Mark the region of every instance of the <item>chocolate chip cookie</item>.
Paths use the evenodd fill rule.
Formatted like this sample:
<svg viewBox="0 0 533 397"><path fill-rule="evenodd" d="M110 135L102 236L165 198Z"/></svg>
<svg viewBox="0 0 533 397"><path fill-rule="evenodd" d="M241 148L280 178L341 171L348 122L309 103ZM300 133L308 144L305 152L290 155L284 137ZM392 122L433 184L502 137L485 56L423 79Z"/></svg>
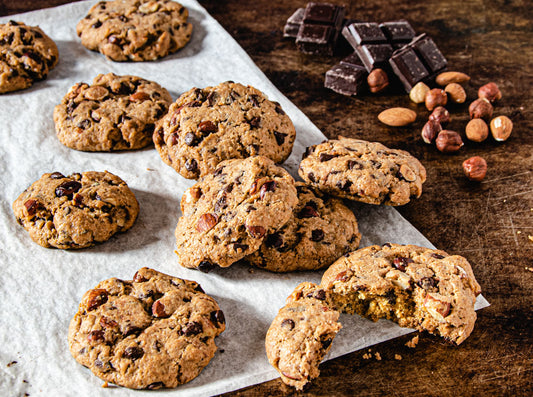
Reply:
<svg viewBox="0 0 533 397"><path fill-rule="evenodd" d="M395 206L407 204L412 198L418 198L422 192L422 185L426 178L426 170L419 161L407 152L402 150L390 149L378 142L370 142L349 138L339 137L339 139L326 141L320 144L308 147L300 164L299 171L300 176L314 187L332 195L371 204L385 204Z"/></svg>
<svg viewBox="0 0 533 397"><path fill-rule="evenodd" d="M442 337L458 345L464 341L472 332L476 318L474 307L476 297L481 291L468 262L465 258L457 255L449 255L443 251L425 248L412 245L386 244L382 246L371 246L350 253L336 261L323 275L321 286L329 292L334 306L340 311L362 315L374 321L383 318L395 321L401 326L424 330Z"/></svg>
<svg viewBox="0 0 533 397"><path fill-rule="evenodd" d="M301 391L307 383L319 376L318 366L331 347L331 343L342 326L338 321L339 313L328 305L328 292L319 286L307 282L299 285L287 300L286 304L279 312L273 321L267 333L265 344L267 356L270 363L280 374L283 382Z"/></svg>
<svg viewBox="0 0 533 397"><path fill-rule="evenodd" d="M226 267L259 249L267 235L275 232L288 221L298 200L294 180L284 169L274 164L272 160L262 156L256 156L243 159L227 160L219 164L213 173L207 175L185 192L181 200L182 215L179 220L175 232L178 259L181 265L188 268L196 268L205 272L212 270L215 266Z"/></svg>
<svg viewBox="0 0 533 397"><path fill-rule="evenodd" d="M138 149L151 144L156 121L160 119L167 111L172 100L168 91L157 83L134 76L120 76L110 73L96 76L91 85L82 82L74 85L59 104L54 108L54 119L58 138L65 145L73 149L85 151L109 151Z"/></svg>
<svg viewBox="0 0 533 397"><path fill-rule="evenodd" d="M59 56L58 49L53 40L49 37L37 26L28 26L21 22L10 21L6 24L0 24L0 93L4 93L24 89L29 87L36 81L45 79L52 68L56 66Z"/></svg>
<svg viewBox="0 0 533 397"><path fill-rule="evenodd" d="M32 240L44 247L53 247L63 249L73 249L89 247L97 243L106 241L117 232L123 232L131 228L135 221L139 212L139 205L133 193L122 179L108 172L89 171L65 176L58 172L45 174L22 193L13 204L13 209L16 219L29 233Z"/></svg>
<svg viewBox="0 0 533 397"><path fill-rule="evenodd" d="M148 268L141 268L134 276L132 282L113 278L104 281L85 293L78 310L69 325L68 340L70 352L79 363L87 367L97 376L105 381L133 389L148 389L173 388L194 379L213 358L217 348L213 339L225 330L225 318L216 301L205 293L196 282L173 277Z"/></svg>
<svg viewBox="0 0 533 397"><path fill-rule="evenodd" d="M213 171L221 161L234 158L244 158L256 155L268 157L277 163L282 163L290 155L295 137L295 130L291 120L278 103L271 101L260 91L253 87L231 82L225 82L215 86L202 89L194 88L183 94L170 107L168 114L158 123L153 137L155 145L163 161L186 178L197 179Z"/></svg>
<svg viewBox="0 0 533 397"><path fill-rule="evenodd" d="M102 1L94 5L89 11L88 15L77 24L76 30L82 44L90 50L98 51L113 61L152 61L177 51L186 45L190 40L193 27L188 21L188 10L178 2L167 0L116 0L114 1Z"/></svg>
<svg viewBox="0 0 533 397"><path fill-rule="evenodd" d="M260 268L275 272L285 272L301 270L315 270L330 265L345 253L357 249L361 238L355 216L352 211L339 200L314 191L305 183L297 182L296 187L299 200L289 221L279 230L266 236L265 240L260 249L245 258L247 262Z"/></svg>

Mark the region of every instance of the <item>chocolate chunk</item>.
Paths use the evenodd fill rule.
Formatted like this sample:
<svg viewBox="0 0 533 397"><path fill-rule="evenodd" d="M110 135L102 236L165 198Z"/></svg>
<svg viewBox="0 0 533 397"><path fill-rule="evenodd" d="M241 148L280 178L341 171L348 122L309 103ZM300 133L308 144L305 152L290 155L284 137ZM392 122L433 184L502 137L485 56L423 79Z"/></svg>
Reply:
<svg viewBox="0 0 533 397"><path fill-rule="evenodd" d="M274 135L277 143L280 147L285 142L285 138L286 138L288 134L279 132L278 131L274 131Z"/></svg>
<svg viewBox="0 0 533 397"><path fill-rule="evenodd" d="M185 144L189 146L194 146L198 145L199 141L199 140L196 136L196 135L191 132L189 132L185 135L184 140Z"/></svg>
<svg viewBox="0 0 533 397"><path fill-rule="evenodd" d="M280 248L283 244L283 240L280 233L278 232L277 232L267 236L265 243L267 247Z"/></svg>
<svg viewBox="0 0 533 397"><path fill-rule="evenodd" d="M217 131L217 126L211 121L203 121L199 123L198 128L198 129L202 134L207 135L208 135Z"/></svg>
<svg viewBox="0 0 533 397"><path fill-rule="evenodd" d="M440 254L432 253L431 255L432 257L438 259L442 259L446 257Z"/></svg>
<svg viewBox="0 0 533 397"><path fill-rule="evenodd" d="M212 323L216 326L217 326L220 324L225 324L225 318L224 314L222 310L217 310L210 313L210 319Z"/></svg>
<svg viewBox="0 0 533 397"><path fill-rule="evenodd" d="M55 194L57 197L61 197L66 196L70 199L72 199L72 197L73 193L77 192L82 186L80 182L74 181L67 181L58 186L55 190Z"/></svg>
<svg viewBox="0 0 533 397"><path fill-rule="evenodd" d="M267 181L261 186L260 191L260 198L263 200L267 192L274 192L276 187L276 182L274 181Z"/></svg>
<svg viewBox="0 0 533 397"><path fill-rule="evenodd" d="M397 269L401 271L405 271L408 264L415 262L410 258L402 257L398 257L393 259L393 266Z"/></svg>
<svg viewBox="0 0 533 397"><path fill-rule="evenodd" d="M438 282L435 278L431 277L422 277L417 283L420 287L426 290L432 290L436 288L438 283Z"/></svg>
<svg viewBox="0 0 533 397"><path fill-rule="evenodd" d="M104 331L102 330L94 330L90 332L89 333L87 337L88 341L93 342L103 341L105 340Z"/></svg>
<svg viewBox="0 0 533 397"><path fill-rule="evenodd" d="M198 170L198 165L196 160L194 159L188 159L187 161L186 159L185 166L186 170L190 172L194 172Z"/></svg>
<svg viewBox="0 0 533 397"><path fill-rule="evenodd" d="M325 300L326 298L326 294L324 290L323 289L319 289L319 290L315 292L314 297L315 299L320 300Z"/></svg>
<svg viewBox="0 0 533 397"><path fill-rule="evenodd" d="M252 226L246 225L246 228L251 237L258 239L262 238L266 233L266 229L264 227L260 226Z"/></svg>
<svg viewBox="0 0 533 397"><path fill-rule="evenodd" d="M334 66L326 72L325 77L324 87L332 90L340 94L350 96L359 94L364 91L366 80L368 73L362 66L352 65L340 63Z"/></svg>
<svg viewBox="0 0 533 397"><path fill-rule="evenodd" d="M319 156L319 161L322 162L326 162L338 156L326 153L320 153Z"/></svg>
<svg viewBox="0 0 533 397"><path fill-rule="evenodd" d="M33 216L40 207L41 206L39 202L33 199L29 199L23 203L27 211L29 216Z"/></svg>
<svg viewBox="0 0 533 397"><path fill-rule="evenodd" d="M130 346L125 349L123 354L123 358L130 359L134 361L142 357L143 357L144 353L143 349L137 346Z"/></svg>
<svg viewBox="0 0 533 397"><path fill-rule="evenodd" d="M198 270L199 270L204 273L208 273L209 272L215 268L215 265L208 261L204 261L206 260L203 261L202 260L198 266Z"/></svg>
<svg viewBox="0 0 533 397"><path fill-rule="evenodd" d="M284 319L281 323L281 328L282 328L289 331L295 328L295 322L291 319Z"/></svg>
<svg viewBox="0 0 533 397"><path fill-rule="evenodd" d="M324 239L324 234L323 230L317 229L313 230L312 229L311 241L318 242Z"/></svg>
<svg viewBox="0 0 533 397"><path fill-rule="evenodd" d="M320 216L316 209L309 205L305 205L299 213L298 216L300 219L316 217L320 217Z"/></svg>
<svg viewBox="0 0 533 397"><path fill-rule="evenodd" d="M329 338L322 341L322 348L325 350L330 346L332 342L332 338Z"/></svg>
<svg viewBox="0 0 533 397"><path fill-rule="evenodd" d="M181 331L183 335L187 336L191 336L196 335L202 332L203 330L202 324L198 322L194 321L188 323L183 327Z"/></svg>
<svg viewBox="0 0 533 397"><path fill-rule="evenodd" d="M299 28L303 21L304 17L305 9L303 8L298 8L287 20L283 32L283 37L288 38L296 38L298 33Z"/></svg>

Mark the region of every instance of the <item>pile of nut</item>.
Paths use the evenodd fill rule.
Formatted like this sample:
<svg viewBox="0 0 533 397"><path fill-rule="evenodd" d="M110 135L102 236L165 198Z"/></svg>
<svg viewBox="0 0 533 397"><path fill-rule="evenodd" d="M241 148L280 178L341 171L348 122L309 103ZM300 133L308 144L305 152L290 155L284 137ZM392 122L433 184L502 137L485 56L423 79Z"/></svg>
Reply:
<svg viewBox="0 0 533 397"><path fill-rule="evenodd" d="M422 82L417 83L412 89L409 94L410 99L417 104L424 103L427 110L431 112L428 120L422 128L421 135L424 142L428 144L435 144L439 151L445 153L453 153L458 151L464 144L460 134L455 131L442 128L450 121L450 113L445 107L448 103L461 104L467 100L467 94L462 85L470 81L470 77L464 73L452 71L440 73L434 81L441 87L432 89ZM502 98L499 88L494 82L489 82L478 89L478 98L471 103L469 107L470 120L465 128L465 133L468 140L475 142L481 142L488 138L490 132L496 141L504 141L508 139L512 131L513 123L508 117L501 115L493 118L494 109L493 104ZM392 108L384 111L378 115L378 119L387 125L396 126L402 126L412 123L416 118L416 113L406 108ZM481 181L485 177L487 169L487 163L482 157L476 156L463 161L463 170L468 179L475 181Z"/></svg>

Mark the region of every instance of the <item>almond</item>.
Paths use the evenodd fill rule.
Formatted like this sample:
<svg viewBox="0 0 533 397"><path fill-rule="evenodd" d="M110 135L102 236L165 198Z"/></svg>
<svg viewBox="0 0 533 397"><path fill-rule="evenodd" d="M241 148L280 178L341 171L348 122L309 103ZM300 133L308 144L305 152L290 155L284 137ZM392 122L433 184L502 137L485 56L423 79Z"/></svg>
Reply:
<svg viewBox="0 0 533 397"><path fill-rule="evenodd" d="M399 107L390 108L383 111L378 115L378 119L383 123L387 125L392 126L398 127L407 125L413 123L416 119L416 113L410 109Z"/></svg>
<svg viewBox="0 0 533 397"><path fill-rule="evenodd" d="M441 86L445 86L452 83L456 83L460 84L468 82L470 79L470 77L464 73L460 72L452 71L447 71L449 72L444 72L439 74L436 78L436 83Z"/></svg>

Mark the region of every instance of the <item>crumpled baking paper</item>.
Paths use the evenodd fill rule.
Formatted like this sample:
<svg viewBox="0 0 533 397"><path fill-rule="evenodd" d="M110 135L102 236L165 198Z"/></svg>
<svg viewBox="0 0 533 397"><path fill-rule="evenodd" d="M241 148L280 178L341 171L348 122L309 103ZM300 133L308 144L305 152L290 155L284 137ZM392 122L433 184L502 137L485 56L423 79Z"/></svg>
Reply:
<svg viewBox="0 0 533 397"><path fill-rule="evenodd" d="M75 25L96 1L81 2L0 19L2 24L12 19L39 26L57 43L60 54L59 64L45 80L26 90L0 96L0 193L1 197L0 242L0 395L61 396L65 395L118 396L130 395L131 391L123 388L101 388L103 382L73 359L66 344L68 327L84 292L110 276L130 280L137 269L144 265L175 276L198 281L207 293L215 297L226 315L228 329L216 340L219 350L211 362L196 379L173 390L159 391L158 395L186 396L206 396L234 390L275 378L279 375L268 363L264 347L264 338L269 325L296 285L303 281L319 282L322 272L275 274L239 265L205 274L179 267L175 253L174 229L180 214L179 201L184 191L195 182L183 178L162 162L154 147L132 152L108 153L79 152L63 146L56 137L52 115L53 109L76 81L90 82L99 73L131 74L156 81L169 90L174 99L192 87L205 87L229 80L255 86L280 103L296 125L297 137L293 152L284 166L295 176L301 155L306 146L320 142L325 138L305 115L277 90L230 35L194 0L183 0L194 26L192 41L182 51L155 62L114 63L98 53L87 51L76 36ZM132 229L90 249L75 251L42 248L30 240L28 233L17 224L10 206L22 191L46 172L58 171L67 174L90 170L109 171L122 177L133 190L140 203L140 216ZM353 204L363 236L361 246L389 242L434 246L392 208ZM371 322L356 316L342 315L343 328L334 341L329 359L411 332L388 321ZM480 296L476 308L487 306L487 300ZM148 395L154 392L140 391L136 395Z"/></svg>

